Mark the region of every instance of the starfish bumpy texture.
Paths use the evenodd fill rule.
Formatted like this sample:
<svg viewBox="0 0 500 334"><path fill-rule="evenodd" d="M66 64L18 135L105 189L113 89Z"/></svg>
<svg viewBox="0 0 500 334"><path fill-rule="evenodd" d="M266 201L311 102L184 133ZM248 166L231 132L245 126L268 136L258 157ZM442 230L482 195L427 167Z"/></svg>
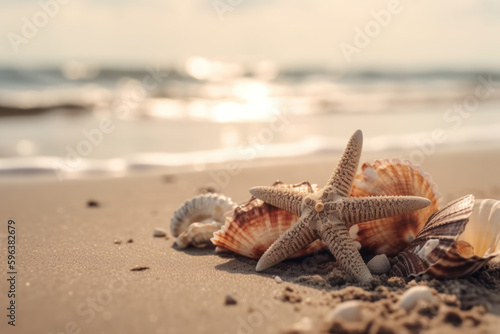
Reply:
<svg viewBox="0 0 500 334"><path fill-rule="evenodd" d="M359 129L352 136L335 170L325 187L316 193L304 194L288 189L262 186L250 189L251 194L267 203L288 211L300 217L298 221L292 226L271 245L257 263L256 270L263 271L281 262L291 255L303 248L318 238L325 242L335 258L347 272L361 282L369 282L372 278L371 274L363 260L354 241L349 235L349 227L359 223L403 214L418 210L428 206L431 202L426 198L414 196L391 196L349 197L352 185L358 166L362 148L362 133Z"/></svg>

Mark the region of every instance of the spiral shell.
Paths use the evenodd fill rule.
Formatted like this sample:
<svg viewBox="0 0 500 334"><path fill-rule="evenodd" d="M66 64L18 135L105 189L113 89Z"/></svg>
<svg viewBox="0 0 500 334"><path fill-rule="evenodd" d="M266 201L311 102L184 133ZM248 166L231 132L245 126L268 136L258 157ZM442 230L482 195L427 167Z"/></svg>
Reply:
<svg viewBox="0 0 500 334"><path fill-rule="evenodd" d="M201 222L196 222L189 225L188 229L180 234L176 239L175 243L180 249L186 248L190 245L200 248L211 245L210 238L212 238L214 232L218 231L222 227L222 223L211 219L208 219Z"/></svg>
<svg viewBox="0 0 500 334"><path fill-rule="evenodd" d="M174 237L177 237L176 244L179 248L184 248L191 244L197 247L203 247L207 245L211 245L210 239L215 231L219 230L225 220L226 215L231 215L236 205L230 198L219 194L203 194L195 197L185 202L179 209L175 211L170 223L171 232Z"/></svg>
<svg viewBox="0 0 500 334"><path fill-rule="evenodd" d="M500 201L492 200L474 200L474 196L468 195L452 202L432 216L414 241L402 252L396 258L390 274L398 276L417 276L425 273L438 278L453 278L466 276L475 272L500 253Z"/></svg>
<svg viewBox="0 0 500 334"><path fill-rule="evenodd" d="M216 232L211 240L216 246L224 248L250 258L259 259L271 244L293 224L300 218L285 210L277 208L254 197L252 197L247 203L239 206L234 210L234 214L232 218L228 218L222 229ZM306 193L310 193L320 190L316 185L312 185L307 182L291 185L277 181L272 186L292 188L295 190ZM321 241L316 240L305 248L290 257L297 257L307 255L324 248L325 246Z"/></svg>
<svg viewBox="0 0 500 334"><path fill-rule="evenodd" d="M385 160L377 160L372 164L364 163L360 172L356 175L351 192L352 197L391 195L408 196L421 196L431 200L431 204L425 208L408 214L366 222L352 226L350 230L351 236L362 245L362 251L366 253L395 255L407 247L421 229L432 214L437 211L441 198L436 185L430 180L430 175L425 173L418 167L414 166L411 162L395 159Z"/></svg>

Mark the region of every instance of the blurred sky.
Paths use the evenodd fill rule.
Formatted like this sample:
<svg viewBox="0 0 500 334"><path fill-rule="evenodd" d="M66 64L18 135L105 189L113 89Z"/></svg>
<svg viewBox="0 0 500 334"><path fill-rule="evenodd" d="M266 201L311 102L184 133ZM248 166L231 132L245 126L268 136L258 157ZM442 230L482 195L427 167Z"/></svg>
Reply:
<svg viewBox="0 0 500 334"><path fill-rule="evenodd" d="M69 61L81 61L114 66L140 65L147 63L182 65L189 56L197 56L226 61L247 61L269 59L283 66L346 67L346 62L338 46L343 42L352 44L356 27L363 29L373 18L371 13L387 8L390 1L288 0L216 0L220 4L225 3L232 7L221 19L213 5L215 0L85 0L65 0L66 4L60 4L58 12L25 44L21 44L16 55L9 39L9 32L22 36L23 18L33 22L33 16L41 11L41 3L52 3L57 0L0 0L0 65L33 66L56 65ZM401 0L401 13L392 16L391 21L360 53L353 56L349 67L355 69L392 68L409 70L445 68L458 69L500 69L500 1L494 0L475 1L455 0L430 1L418 0Z"/></svg>

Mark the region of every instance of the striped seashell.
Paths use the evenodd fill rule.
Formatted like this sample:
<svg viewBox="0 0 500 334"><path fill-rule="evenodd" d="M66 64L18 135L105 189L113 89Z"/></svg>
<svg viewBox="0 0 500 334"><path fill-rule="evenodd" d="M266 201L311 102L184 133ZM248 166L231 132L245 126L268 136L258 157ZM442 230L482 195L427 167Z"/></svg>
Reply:
<svg viewBox="0 0 500 334"><path fill-rule="evenodd" d="M441 200L441 195L437 190L437 186L432 182L429 174L423 172L420 168L415 166L408 161L395 159L376 160L373 164L364 163L360 171L355 178L350 196L355 197L392 195L409 196L421 196L431 200L431 204L426 208L407 214L361 223L350 227L350 235L362 245L362 251L366 254L385 254L391 256L396 255L409 245L431 215L438 210L438 206Z"/></svg>
<svg viewBox="0 0 500 334"><path fill-rule="evenodd" d="M217 194L203 194L195 197L185 202L179 209L175 211L171 221L170 227L172 235L177 238L176 243L180 248L184 248L191 244L200 247L211 244L210 239L215 231L222 227L226 217L232 213L236 205L231 199L223 195Z"/></svg>
<svg viewBox="0 0 500 334"><path fill-rule="evenodd" d="M500 253L500 201L492 200L474 200L474 196L468 195L452 202L432 216L414 241L402 252L396 258L390 275L401 276L417 276L425 273L438 278L453 278L466 276L475 272Z"/></svg>
<svg viewBox="0 0 500 334"><path fill-rule="evenodd" d="M297 221L298 217L287 211L273 206L262 201L252 196L252 198L245 204L238 206L234 211L233 217L227 219L225 224L222 229L216 232L211 240L217 247L216 251L221 252L226 249L244 256L255 259L259 259L275 240ZM304 182L292 185L277 181L272 185L278 187L285 187L306 193L311 193L319 190L318 185L312 185L308 182ZM292 257L298 257L310 254L325 247L323 242L316 240L305 248L293 255Z"/></svg>

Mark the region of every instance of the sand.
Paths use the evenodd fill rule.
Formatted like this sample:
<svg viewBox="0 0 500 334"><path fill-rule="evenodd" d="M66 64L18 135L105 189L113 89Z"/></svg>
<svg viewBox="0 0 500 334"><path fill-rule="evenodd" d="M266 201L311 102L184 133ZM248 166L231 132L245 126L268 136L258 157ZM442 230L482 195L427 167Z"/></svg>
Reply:
<svg viewBox="0 0 500 334"><path fill-rule="evenodd" d="M168 233L167 238L153 238L154 227L168 228L172 213L187 199L198 193L205 186L214 187L212 173L203 172L169 175L158 174L113 178L94 177L90 179L59 182L54 178L3 178L0 199L2 249L0 257L2 265L0 288L1 318L0 333L307 333L328 332L389 333L497 333L500 326L500 268L495 262L469 278L442 281L431 279L406 280L377 276L375 281L365 287L347 280L328 253L293 261L287 261L263 273L254 272L256 261L235 255L215 255L213 249L189 249L180 251L173 247L174 238ZM500 156L496 150L435 153L426 159L423 168L432 175L444 197L445 202L471 192L480 198L500 198L500 179L496 177ZM323 184L335 166L337 157L319 157L269 166L246 168L236 175L231 175L222 192L238 202L247 201L250 186L271 184L277 179L290 183L308 180L313 183ZM17 227L16 327L7 325L7 312L6 235L8 219L14 219ZM405 290L416 285L426 285L432 288L433 302L419 304L408 312L397 308L398 299ZM340 303L352 299L362 300L363 320L352 323L328 319L328 314ZM373 156L363 155L362 160L373 161Z"/></svg>

